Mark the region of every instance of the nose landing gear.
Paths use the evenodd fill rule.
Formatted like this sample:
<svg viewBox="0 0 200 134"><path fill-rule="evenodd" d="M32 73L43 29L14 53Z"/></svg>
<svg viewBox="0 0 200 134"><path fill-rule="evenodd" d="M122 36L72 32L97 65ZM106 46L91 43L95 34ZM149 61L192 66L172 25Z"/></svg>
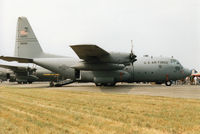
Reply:
<svg viewBox="0 0 200 134"><path fill-rule="evenodd" d="M172 81L166 81L165 84L167 86L171 86L172 85Z"/></svg>

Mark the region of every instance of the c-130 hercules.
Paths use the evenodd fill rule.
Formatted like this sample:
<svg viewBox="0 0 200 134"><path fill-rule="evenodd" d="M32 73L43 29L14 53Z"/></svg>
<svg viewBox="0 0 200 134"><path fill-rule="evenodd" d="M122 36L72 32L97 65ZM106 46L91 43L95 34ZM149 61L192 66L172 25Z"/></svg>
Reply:
<svg viewBox="0 0 200 134"><path fill-rule="evenodd" d="M71 58L44 53L29 23L26 17L19 17L18 20L15 51L15 56L17 57L1 56L0 59L8 61L17 61L21 63L34 63L49 70L59 74L63 76L63 80L55 84L55 86L61 86L75 82L94 82L98 86L114 86L118 82L126 82L130 83L135 82L155 82L160 84L164 82L167 86L171 86L172 81L179 80L183 79L191 74L191 71L185 68L174 58L154 57L136 57L133 52L129 53L116 53L114 52L110 53L99 47L95 45L89 44L74 45L70 46L78 56L80 59ZM54 85L51 81L50 86L54 86Z"/></svg>

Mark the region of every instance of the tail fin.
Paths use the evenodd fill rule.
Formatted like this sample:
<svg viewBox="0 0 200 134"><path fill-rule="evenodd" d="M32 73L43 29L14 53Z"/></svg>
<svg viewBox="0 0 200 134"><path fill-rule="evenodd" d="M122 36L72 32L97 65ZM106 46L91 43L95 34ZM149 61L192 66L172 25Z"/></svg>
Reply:
<svg viewBox="0 0 200 134"><path fill-rule="evenodd" d="M55 58L66 57L64 56L54 55L52 54L44 53L33 31L26 17L19 17L18 20L16 35L15 54L13 54L17 57L26 58Z"/></svg>
<svg viewBox="0 0 200 134"><path fill-rule="evenodd" d="M16 35L15 50L15 56L25 58L37 58L41 56L43 52L37 39L28 21L26 17L19 17L18 20Z"/></svg>

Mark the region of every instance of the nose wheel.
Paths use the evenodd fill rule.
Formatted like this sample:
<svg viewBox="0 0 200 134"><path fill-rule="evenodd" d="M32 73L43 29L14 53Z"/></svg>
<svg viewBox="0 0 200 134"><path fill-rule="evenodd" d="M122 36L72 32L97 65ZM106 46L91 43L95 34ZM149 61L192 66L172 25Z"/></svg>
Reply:
<svg viewBox="0 0 200 134"><path fill-rule="evenodd" d="M167 86L171 86L172 85L172 81L166 81L165 84Z"/></svg>

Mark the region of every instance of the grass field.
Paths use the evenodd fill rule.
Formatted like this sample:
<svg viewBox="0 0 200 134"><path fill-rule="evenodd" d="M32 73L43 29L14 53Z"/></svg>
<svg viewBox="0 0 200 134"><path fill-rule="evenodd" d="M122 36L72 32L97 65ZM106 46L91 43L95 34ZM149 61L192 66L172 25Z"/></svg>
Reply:
<svg viewBox="0 0 200 134"><path fill-rule="evenodd" d="M4 86L0 86L0 134L63 134L67 133L74 134L135 134L172 134L200 134L200 100L190 99L180 99L161 97L127 95L106 93L76 92L71 91L48 89L24 88Z"/></svg>

